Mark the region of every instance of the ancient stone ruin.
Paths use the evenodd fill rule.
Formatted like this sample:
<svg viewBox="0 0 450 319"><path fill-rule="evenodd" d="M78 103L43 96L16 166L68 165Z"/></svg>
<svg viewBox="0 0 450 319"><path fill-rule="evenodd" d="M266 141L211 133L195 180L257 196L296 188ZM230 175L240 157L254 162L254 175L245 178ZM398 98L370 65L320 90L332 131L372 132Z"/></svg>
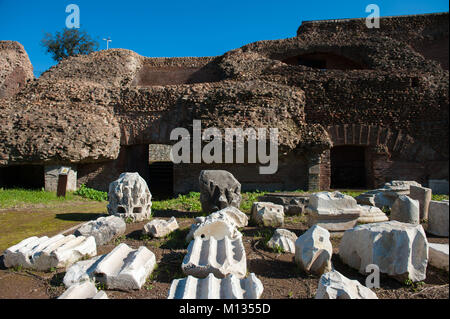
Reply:
<svg viewBox="0 0 450 319"><path fill-rule="evenodd" d="M7 56L10 62L0 68L0 186L46 187L46 180L52 178L46 167L71 167L78 188L81 184L107 192L110 182L117 179L122 172L137 172L148 184L153 195L163 189L170 195L199 190L198 177L202 170L227 170L242 183L240 190L321 190L345 188L376 189L393 180L410 180L436 191L448 192L448 84L448 12L424 15L381 17L381 29L367 29L364 18L302 22L293 38L258 41L215 57L181 58L148 58L126 49L111 49L65 59L36 79L32 77L30 65L23 47L15 42L1 42L0 57ZM170 146L176 142L169 138L173 128L186 128L192 136L193 119L202 119L202 128L279 128L279 163L277 172L270 176L258 175L259 164L247 160L243 163L172 163L165 152L160 153L154 145Z"/></svg>
<svg viewBox="0 0 450 319"><path fill-rule="evenodd" d="M186 278L168 272L165 292L168 299L258 299L263 295L263 283L274 281L272 271L258 270L260 264L287 265L301 272L298 280L316 278L315 299L377 299L375 292L334 269L336 259L356 275L367 275L367 267L376 265L381 273L399 281L417 284L426 279L428 265L448 271L448 245L428 241L445 241L449 234L449 202L431 200L434 193L448 193L448 51L443 44L448 38L448 13L382 18L383 29L367 31L363 19L353 19L303 22L293 38L254 42L216 57L176 58L148 58L126 49L112 49L66 58L35 80L25 48L17 42L0 40L0 187L24 187L54 190L61 168L69 168L67 191L84 185L108 192L107 216L84 223L72 234L27 238L5 250L2 261L7 268L22 267L40 271L65 268L63 283L67 289L58 299L107 299L108 295L96 288L123 291L141 290L157 266L170 264L175 255L177 268ZM221 133L228 128L278 128L278 168L274 174L259 174L259 165L248 156L244 162L207 162L176 163L171 160L172 130L181 128L194 135L193 122L200 119L204 128L217 128ZM170 219L152 217L152 199L194 192L200 192L201 212L169 212ZM252 202L250 214L241 211L242 193L248 190L270 191ZM148 247L148 239L160 246L171 233L173 242L186 242L179 250L166 245L154 253ZM110 241L125 233L130 222L132 245ZM371 189L355 198L336 189ZM189 156L195 159L199 154L191 148ZM96 255L99 245L109 251ZM249 146L251 139L246 135L243 143ZM258 255L249 262L250 254Z"/></svg>

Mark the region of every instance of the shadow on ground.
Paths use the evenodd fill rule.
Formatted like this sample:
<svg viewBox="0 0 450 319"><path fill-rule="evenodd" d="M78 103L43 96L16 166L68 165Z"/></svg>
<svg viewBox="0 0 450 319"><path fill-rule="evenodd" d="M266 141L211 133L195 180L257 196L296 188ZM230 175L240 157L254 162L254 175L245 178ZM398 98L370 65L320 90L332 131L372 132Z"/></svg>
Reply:
<svg viewBox="0 0 450 319"><path fill-rule="evenodd" d="M163 257L158 264L158 268L154 270L153 275L153 280L166 283L171 283L173 279L182 278L187 277L182 271L181 266L185 253L181 252L171 251L163 256Z"/></svg>
<svg viewBox="0 0 450 319"><path fill-rule="evenodd" d="M80 221L80 222L84 221L88 221L96 219L99 217L106 216L105 214L97 213L67 213L63 214L56 214L54 218L67 221Z"/></svg>
<svg viewBox="0 0 450 319"><path fill-rule="evenodd" d="M153 210L152 208L152 217L156 218L157 217L165 217L169 218L173 216L176 218L193 218L205 215L201 212L191 212L176 210L169 209L165 210Z"/></svg>

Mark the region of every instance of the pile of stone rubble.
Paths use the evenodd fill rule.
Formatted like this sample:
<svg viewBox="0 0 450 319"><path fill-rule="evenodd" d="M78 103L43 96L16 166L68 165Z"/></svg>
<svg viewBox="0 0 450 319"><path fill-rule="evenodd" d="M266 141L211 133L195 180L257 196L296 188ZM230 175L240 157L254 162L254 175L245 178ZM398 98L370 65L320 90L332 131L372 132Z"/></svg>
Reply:
<svg viewBox="0 0 450 319"><path fill-rule="evenodd" d="M292 212L301 212L306 214L310 228L299 237L295 233L283 228L286 204L261 201L253 202L250 219L257 227L272 227L276 229L266 246L296 255L293 260L304 273L321 276L316 294L317 299L356 298L378 298L374 292L357 281L347 278L335 270L332 263L333 248L329 237L336 232L344 232L339 247L339 258L344 263L365 275L368 267L375 264L381 273L403 282L408 279L414 282L425 280L428 263L448 271L448 245L428 243L426 232L433 235L448 237L449 217L449 201L431 201L431 190L415 182L405 181L393 181L382 188L362 194L356 198L337 192L318 192L296 201L303 207L295 210L292 198L287 208ZM75 231L74 235L65 236L61 234L51 237L30 237L4 251L4 263L6 267L23 267L43 271L55 268L65 268L66 272L63 281L67 289L59 298L109 298L104 291L98 291L96 285L101 284L105 289L140 290L156 266L156 257L145 245L134 249L122 242L107 254L97 256L97 246L106 244L126 231L125 220L140 221L151 218L151 194L145 181L136 173L122 173L118 179L110 184L108 211L110 215L85 223ZM168 299L189 298L244 298L260 298L264 286L254 273L248 273L246 254L240 230L248 225L249 217L239 210L241 199L241 185L230 172L209 170L200 174L201 205L208 216L196 218L186 238L188 245L187 252L180 266L186 277L172 281L168 294ZM164 237L179 228L176 220L174 216L168 220L153 219L143 227L142 232L156 238ZM425 230L421 224L425 220L428 226ZM385 208L390 210L389 218L384 212Z"/></svg>

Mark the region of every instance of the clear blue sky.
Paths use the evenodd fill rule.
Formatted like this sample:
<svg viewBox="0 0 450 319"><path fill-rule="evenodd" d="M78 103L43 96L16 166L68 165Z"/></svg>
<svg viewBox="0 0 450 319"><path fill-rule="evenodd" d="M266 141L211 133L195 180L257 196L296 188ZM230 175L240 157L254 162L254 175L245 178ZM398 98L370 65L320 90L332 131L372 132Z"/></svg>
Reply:
<svg viewBox="0 0 450 319"><path fill-rule="evenodd" d="M389 0L329 0L323 1L305 0L288 1L240 0L217 1L209 0L180 1L176 0L166 1L146 1L124 0L119 1L69 0L41 0L37 1L19 0L0 0L0 40L15 40L23 44L30 58L37 76L55 63L39 44L45 32L53 33L64 29L66 17L70 14L65 12L66 5L73 3L78 5L80 9L81 30L87 31L100 45L99 49L106 49L106 43L101 38L111 36L110 48L127 48L147 57L206 56L215 56L255 41L286 38L295 36L298 26L306 20L366 17L365 7L373 2L379 6L381 16L444 12L449 10L449 0L408 0L401 1Z"/></svg>

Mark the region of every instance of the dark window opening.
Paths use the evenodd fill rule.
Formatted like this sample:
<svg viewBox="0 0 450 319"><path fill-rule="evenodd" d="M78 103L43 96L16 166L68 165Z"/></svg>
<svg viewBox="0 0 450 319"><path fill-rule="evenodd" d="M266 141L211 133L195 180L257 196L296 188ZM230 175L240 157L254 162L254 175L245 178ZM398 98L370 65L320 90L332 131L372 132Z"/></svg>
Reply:
<svg viewBox="0 0 450 319"><path fill-rule="evenodd" d="M149 166L150 169L149 176L148 186L152 195L152 199L159 200L167 199L173 197L173 162L151 162Z"/></svg>
<svg viewBox="0 0 450 319"><path fill-rule="evenodd" d="M352 60L348 58L337 54L326 52L316 52L312 53L304 54L287 58L281 61L287 64L294 65L301 65L322 70L327 69L349 70L360 69L369 69L361 63Z"/></svg>
<svg viewBox="0 0 450 319"><path fill-rule="evenodd" d="M325 69L327 68L327 64L326 60L317 59L317 60L299 57L298 60L298 65L302 65L314 68L321 69Z"/></svg>
<svg viewBox="0 0 450 319"><path fill-rule="evenodd" d="M7 188L13 188L36 189L41 189L45 187L44 166L36 165L14 165L12 166L0 167L0 187Z"/></svg>
<svg viewBox="0 0 450 319"><path fill-rule="evenodd" d="M366 178L365 155L365 148L361 146L336 146L331 149L331 189L361 189L366 188Z"/></svg>

